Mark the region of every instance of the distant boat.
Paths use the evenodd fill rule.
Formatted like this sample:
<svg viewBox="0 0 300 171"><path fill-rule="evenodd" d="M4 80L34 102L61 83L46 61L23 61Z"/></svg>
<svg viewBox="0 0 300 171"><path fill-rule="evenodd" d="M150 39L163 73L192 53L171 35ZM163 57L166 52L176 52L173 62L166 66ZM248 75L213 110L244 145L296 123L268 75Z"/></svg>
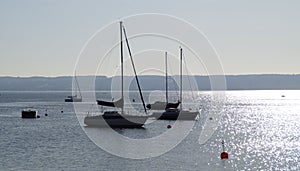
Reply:
<svg viewBox="0 0 300 171"><path fill-rule="evenodd" d="M97 100L97 104L102 106L118 108L122 108L120 112L115 110L111 111L106 111L101 115L91 116L89 115L84 118L84 124L88 126L97 127L104 127L107 125L113 128L137 128L142 127L145 123L147 121L148 117L147 115L133 115L125 114L124 109L124 99L123 72L123 42L122 38L123 32L125 37L126 43L134 72L140 95L143 105L145 113L147 113L146 107L144 101L140 86L134 65L133 59L131 53L128 41L126 34L125 28L122 24L122 22L120 22L120 47L121 69L121 97L119 100L110 102L101 100Z"/></svg>
<svg viewBox="0 0 300 171"><path fill-rule="evenodd" d="M66 96L68 97L65 99L65 102L82 102L82 98L79 86L76 75L76 73L74 77L75 79L75 95L70 96Z"/></svg>
<svg viewBox="0 0 300 171"><path fill-rule="evenodd" d="M77 95L73 95L75 96L67 96L67 99L66 97L65 102L82 102L82 98L81 97L77 97Z"/></svg>
<svg viewBox="0 0 300 171"><path fill-rule="evenodd" d="M166 84L165 88L166 98L166 102L157 101L152 104L148 104L146 107L149 109L154 110L166 110L172 108L177 108L181 102L178 99L178 102L174 103L170 103L168 99L168 71L167 62L168 64L167 59L167 52L165 52L165 71L166 69L165 74L166 74L165 77L165 86Z"/></svg>
<svg viewBox="0 0 300 171"><path fill-rule="evenodd" d="M38 113L36 110L26 109L27 110L22 110L22 112L21 117L24 118L37 118L38 116L37 112Z"/></svg>
<svg viewBox="0 0 300 171"><path fill-rule="evenodd" d="M183 110L182 107L182 103L180 103L180 109L177 109L177 107L171 108L166 108L164 112L155 112L151 115L158 119L161 120L195 120L199 114L199 111L191 111ZM180 48L180 100L177 102L182 102L182 48Z"/></svg>

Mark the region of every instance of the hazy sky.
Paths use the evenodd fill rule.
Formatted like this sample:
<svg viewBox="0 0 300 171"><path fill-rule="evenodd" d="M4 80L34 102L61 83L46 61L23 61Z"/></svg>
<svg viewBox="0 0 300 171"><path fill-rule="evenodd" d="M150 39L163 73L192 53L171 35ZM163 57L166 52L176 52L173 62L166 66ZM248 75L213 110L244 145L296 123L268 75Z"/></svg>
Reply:
<svg viewBox="0 0 300 171"><path fill-rule="evenodd" d="M140 0L112 0L106 1L90 0L86 1L72 0L0 0L0 76L51 76L72 75L78 54L86 41L100 28L113 21L126 16L141 13L162 13L176 16L189 22L204 32L216 49L220 57L225 74L249 74L272 73L282 73L293 74L300 73L300 1L266 0L254 0L248 1L234 0L208 0L204 1L198 0L189 1L159 0L144 1Z"/></svg>

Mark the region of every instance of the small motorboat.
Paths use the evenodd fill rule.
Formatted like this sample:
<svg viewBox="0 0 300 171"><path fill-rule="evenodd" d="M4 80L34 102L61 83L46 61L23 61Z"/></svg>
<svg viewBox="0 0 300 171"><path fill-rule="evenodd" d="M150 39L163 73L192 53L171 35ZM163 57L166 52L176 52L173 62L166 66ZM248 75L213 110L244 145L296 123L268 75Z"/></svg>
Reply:
<svg viewBox="0 0 300 171"><path fill-rule="evenodd" d="M40 117L38 115L38 111L37 110L25 109L27 110L22 110L22 118L35 118Z"/></svg>

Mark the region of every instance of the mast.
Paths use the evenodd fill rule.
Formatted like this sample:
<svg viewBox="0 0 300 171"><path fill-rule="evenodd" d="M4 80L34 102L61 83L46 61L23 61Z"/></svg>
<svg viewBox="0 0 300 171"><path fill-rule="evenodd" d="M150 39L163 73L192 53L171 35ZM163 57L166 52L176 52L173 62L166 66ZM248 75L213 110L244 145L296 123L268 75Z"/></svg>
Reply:
<svg viewBox="0 0 300 171"><path fill-rule="evenodd" d="M132 55L129 44L126 33L125 27L123 25L122 29L123 28L125 39L128 50L129 56L130 56L131 62L135 76L135 77L139 91L139 92L143 106L145 112L147 115L147 111L146 107L142 93L138 78L135 67Z"/></svg>
<svg viewBox="0 0 300 171"><path fill-rule="evenodd" d="M165 87L166 91L166 102L168 105L168 76L167 63L167 52L165 52L165 60L166 74L165 72L166 76L165 80L166 79L165 81L166 83L166 89Z"/></svg>
<svg viewBox="0 0 300 171"><path fill-rule="evenodd" d="M121 64L121 98L123 101L124 97L124 92L123 92L124 87L123 83L124 85L123 80L123 42L122 38L123 40L122 36L123 38L122 31L122 27L123 27L122 25L122 21L120 21L120 56L121 60L120 58L121 62L120 60ZM124 105L122 105L121 112L122 115L124 111Z"/></svg>
<svg viewBox="0 0 300 171"><path fill-rule="evenodd" d="M180 110L182 110L182 52L183 54L182 49L180 46L180 103L181 101L180 106Z"/></svg>
<svg viewBox="0 0 300 171"><path fill-rule="evenodd" d="M82 97L79 85L76 75L76 70L75 73L75 84L76 88L75 86L76 90L78 89L80 98L82 98ZM77 97L77 93L75 90L76 95Z"/></svg>

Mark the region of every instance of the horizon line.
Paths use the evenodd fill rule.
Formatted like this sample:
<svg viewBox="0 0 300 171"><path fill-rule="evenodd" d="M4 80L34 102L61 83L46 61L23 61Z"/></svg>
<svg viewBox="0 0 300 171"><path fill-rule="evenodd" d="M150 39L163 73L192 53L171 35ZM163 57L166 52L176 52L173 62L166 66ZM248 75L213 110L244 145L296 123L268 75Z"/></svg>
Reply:
<svg viewBox="0 0 300 171"><path fill-rule="evenodd" d="M300 75L300 73L249 73L245 74L222 74L204 75L188 75L191 76L227 76L252 76L269 75L280 75L291 76ZM52 78L69 77L74 77L74 75L67 75L49 76L40 75L24 76L1 76L0 74L0 78L6 78L4 77L13 78L34 78L38 77L43 78ZM103 77L110 78L120 76L120 75L113 76L97 75L96 76L97 77ZM77 75L77 77L96 77L94 76L96 75ZM159 76L164 77L164 75L152 75L148 74L150 75L137 75L140 76ZM131 77L134 75L124 75L124 77ZM180 76L178 75L168 75L171 76ZM186 76L185 74L184 76Z"/></svg>

